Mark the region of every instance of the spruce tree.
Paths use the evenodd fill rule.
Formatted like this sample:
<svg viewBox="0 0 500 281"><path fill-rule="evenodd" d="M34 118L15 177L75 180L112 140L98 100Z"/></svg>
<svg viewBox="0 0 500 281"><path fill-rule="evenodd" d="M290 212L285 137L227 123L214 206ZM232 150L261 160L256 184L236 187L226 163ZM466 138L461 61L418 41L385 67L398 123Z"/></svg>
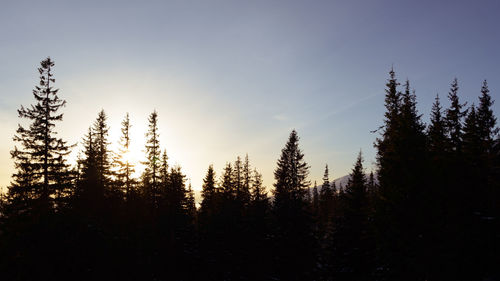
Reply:
<svg viewBox="0 0 500 281"><path fill-rule="evenodd" d="M349 179L345 189L345 196L347 200L348 204L348 211L355 213L359 213L367 206L366 202L368 197L367 196L367 180L364 172L363 163L363 159L361 151L360 151L357 157L356 162L349 177ZM357 219L360 216L356 215Z"/></svg>
<svg viewBox="0 0 500 281"><path fill-rule="evenodd" d="M480 145L480 149L482 166L481 177L484 187L484 197L488 199L483 201L484 205L488 207L488 212L490 213L500 212L499 204L495 204L495 197L499 196L500 194L498 187L497 188L500 177L498 175L499 168L495 166L494 160L497 155L494 150L495 140L500 137L498 134L499 130L496 126L497 119L494 114L492 107L494 103L489 93L489 91L486 79L483 83L481 90L481 94L479 98L479 105L477 109L477 124L479 131Z"/></svg>
<svg viewBox="0 0 500 281"><path fill-rule="evenodd" d="M217 190L216 191L215 173L212 165L211 164L208 168L205 178L204 177L203 182L201 194L202 198L201 207L201 211L202 213L206 213L210 210L214 208L214 203Z"/></svg>
<svg viewBox="0 0 500 281"><path fill-rule="evenodd" d="M161 157L160 173L159 171L160 177L160 182L165 185L168 183L168 175L169 171L168 158L167 153L165 148Z"/></svg>
<svg viewBox="0 0 500 281"><path fill-rule="evenodd" d="M460 103L458 92L459 89L458 84L458 80L455 78L452 83L448 97L450 101L450 107L446 111L446 115L445 119L449 141L451 146L451 150L456 153L460 153L461 149L462 139L462 135L463 119L467 113L462 109L467 105Z"/></svg>
<svg viewBox="0 0 500 281"><path fill-rule="evenodd" d="M479 125L477 112L473 103L467 111L467 115L465 119L463 131L463 148L464 156L467 161L474 161L468 164L476 167L481 164L478 162L481 155L481 145L482 129Z"/></svg>
<svg viewBox="0 0 500 281"><path fill-rule="evenodd" d="M233 174L234 174L232 166L230 163L226 163L220 182L220 187L223 195L226 200L232 200L234 199L236 195L236 191L234 187L234 184L233 179L234 181Z"/></svg>
<svg viewBox="0 0 500 281"><path fill-rule="evenodd" d="M121 132L119 154L116 160L117 168L116 177L117 175L117 182L120 188L125 189L123 190L127 200L129 199L131 193L133 188L134 182L132 175L135 171L134 164L130 162L130 130L131 126L129 116L128 112L121 124L122 125Z"/></svg>
<svg viewBox="0 0 500 281"><path fill-rule="evenodd" d="M449 215L450 203L450 197L455 198L457 196L450 196L452 193L456 195L456 191L452 189L457 188L449 184L448 178L451 174L451 170L449 166L449 151L451 146L448 141L447 136L447 130L446 121L442 114L442 108L440 102L439 95L436 95L435 101L433 104L431 112L430 124L427 129L427 143L430 160L430 180L429 184L432 189L434 194L432 199L428 205L432 205L435 213L435 218L443 218ZM439 220L435 220L436 227L443 227ZM448 216L446 220L450 220ZM427 223L432 224L432 222Z"/></svg>
<svg viewBox="0 0 500 281"><path fill-rule="evenodd" d="M161 205L164 204L165 200L168 200L168 198L165 198L166 196L165 190L167 189L170 183L169 182L170 178L168 161L168 157L166 151L165 149L161 157L161 161L159 169L159 174L158 193L160 194L160 198L158 200L162 201L158 203Z"/></svg>
<svg viewBox="0 0 500 281"><path fill-rule="evenodd" d="M304 160L304 155L298 145L299 138L296 131L292 130L285 148L282 149L281 155L277 163L277 167L274 173L275 180L276 180L274 192L275 197L274 202L275 208L279 209L283 207L287 208L291 202L299 202L303 200L305 195L305 189L311 184L307 179L309 172L309 167Z"/></svg>
<svg viewBox="0 0 500 281"><path fill-rule="evenodd" d="M477 118L478 126L480 130L480 136L482 143L482 150L486 153L490 152L492 148L494 139L497 135L499 130L496 126L496 118L494 115L492 107L494 102L491 98L486 80L484 80L481 90L481 95L479 98L480 103L477 109Z"/></svg>
<svg viewBox="0 0 500 281"><path fill-rule="evenodd" d="M240 157L239 155L234 163L233 169L232 182L234 186L235 198L239 205L240 203L240 207L243 207L245 198L244 199L245 193L243 189L244 184L243 169L243 165Z"/></svg>
<svg viewBox="0 0 500 281"><path fill-rule="evenodd" d="M442 115L442 108L440 102L439 95L436 95L435 101L432 106L430 124L427 131L428 138L429 150L434 157L438 157L441 153L442 155L446 150L446 124L444 119Z"/></svg>
<svg viewBox="0 0 500 281"><path fill-rule="evenodd" d="M349 272L348 280L372 280L371 271L371 263L370 256L372 249L370 241L369 214L369 206L367 188L367 182L363 167L363 160L361 152L360 152L350 175L349 180L346 186L344 195L345 205L343 224L341 229L337 234L336 243L341 251L336 254L344 256L340 260L340 271L345 271Z"/></svg>
<svg viewBox="0 0 500 281"><path fill-rule="evenodd" d="M243 181L242 186L240 192L240 197L243 204L243 206L247 206L249 204L251 197L251 193L250 191L253 181L249 158L247 153L246 155L243 164L242 171L242 175Z"/></svg>
<svg viewBox="0 0 500 281"><path fill-rule="evenodd" d="M9 187L8 200L11 203L22 201L37 201L37 206L44 212L53 208L53 199L60 188L69 188L69 186L57 184L61 177L67 176L68 167L65 158L70 152L70 148L64 140L56 136L55 126L57 121L62 121L64 115L57 112L66 105L66 101L59 98L57 89L52 86L55 81L53 74L54 61L48 58L39 63L42 65L38 69L40 76L40 81L33 91L36 103L28 108L22 106L18 111L19 117L32 121L28 128L19 125L13 140L21 145L19 149L16 145L11 153L17 171L13 175L13 181ZM33 204L21 206L26 209Z"/></svg>
<svg viewBox="0 0 500 281"><path fill-rule="evenodd" d="M95 147L94 134L91 127L89 127L87 135L83 139L83 149L84 158L79 159L79 166L80 171L77 194L80 198L81 196L89 198L96 196L98 193L103 194L103 191L99 192L98 189L97 162L97 151Z"/></svg>
<svg viewBox="0 0 500 281"><path fill-rule="evenodd" d="M165 197L167 208L167 214L173 219L173 223L183 223L183 218L187 213L187 208L191 207L187 202L188 197L187 195L187 191L185 186L186 176L183 174L180 166L175 166L170 169L168 185L166 190Z"/></svg>
<svg viewBox="0 0 500 281"><path fill-rule="evenodd" d="M398 167L393 164L393 160L398 158L396 143L399 132L399 125L401 106L401 93L396 89L399 85L395 76L395 72L392 68L389 74L389 78L386 84L385 94L385 103L386 111L384 114L384 124L380 129L382 130L380 138L377 138L374 145L377 149L377 155L378 173L382 194L386 188L388 193L395 187L388 181L398 172L394 170Z"/></svg>
<svg viewBox="0 0 500 281"><path fill-rule="evenodd" d="M284 279L291 280L302 280L311 278L311 273L312 265L315 264L314 253L315 242L312 234L311 219L306 210L307 205L305 201L305 196L306 188L311 184L307 179L309 171L309 167L305 161L304 156L298 144L299 138L296 131L292 130L285 146L281 151L281 155L277 162L277 167L274 172L275 179L274 188L274 202L273 207L274 211L275 223L274 235L275 259L274 263L276 274ZM294 272L289 270L294 267ZM296 259L298 255L302 259Z"/></svg>
<svg viewBox="0 0 500 281"><path fill-rule="evenodd" d="M326 164L323 178L323 182L319 196L320 202L320 211L321 219L323 224L329 222L331 217L332 217L333 207L333 202L334 196L330 183L329 179L329 175L328 164L327 166Z"/></svg>
<svg viewBox="0 0 500 281"><path fill-rule="evenodd" d="M110 158L112 153L109 149L110 142L108 140L109 132L109 128L107 124L107 117L103 109L98 114L98 116L93 125L93 138L95 153L96 168L97 174L97 179L98 183L106 190L109 186L111 179L112 174L111 167L111 163Z"/></svg>
<svg viewBox="0 0 500 281"><path fill-rule="evenodd" d="M427 184L428 172L426 138L424 131L424 126L417 111L415 94L410 89L409 82L405 82L404 93L397 92L397 84L393 71L391 71L386 91L386 110L384 124L381 137L376 140L379 187L379 194L377 202L375 219L381 244L379 256L380 267L391 269L387 273L389 279L399 279L405 271L416 277L422 274L422 268L410 268L410 260L406 260L410 254L421 262L425 262L424 254L429 252L422 244L423 240L418 237L427 228L426 221L431 211L426 208L425 204L431 195ZM407 256L399 255L403 252L407 252Z"/></svg>
<svg viewBox="0 0 500 281"><path fill-rule="evenodd" d="M159 193L160 175L161 157L161 153L159 141L158 118L157 113L155 109L150 115L148 119L148 130L146 134L146 146L145 144L146 161L142 162L146 167L146 168L143 174L143 182L145 189L146 196L152 205L154 207L158 207Z"/></svg>
<svg viewBox="0 0 500 281"><path fill-rule="evenodd" d="M257 171L257 169L253 169L253 176L251 190L251 200L254 202L258 202L267 201L267 193L263 184L262 174Z"/></svg>
<svg viewBox="0 0 500 281"><path fill-rule="evenodd" d="M189 182L188 187L186 191L186 200L185 207L187 214L190 219L191 220L195 218L196 214L196 207L194 191L192 188L191 182Z"/></svg>

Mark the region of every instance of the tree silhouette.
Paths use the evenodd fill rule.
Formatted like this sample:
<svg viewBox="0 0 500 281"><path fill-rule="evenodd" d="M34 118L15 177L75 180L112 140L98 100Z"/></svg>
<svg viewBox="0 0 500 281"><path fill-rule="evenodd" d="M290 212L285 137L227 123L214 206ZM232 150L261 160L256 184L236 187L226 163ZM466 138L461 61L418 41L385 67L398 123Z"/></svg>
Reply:
<svg viewBox="0 0 500 281"><path fill-rule="evenodd" d="M277 162L277 166L274 172L275 181L274 186L274 204L273 204L275 220L275 260L273 264L278 275L289 280L294 280L307 279L312 273L310 272L311 266L315 262L314 257L314 242L312 237L311 219L306 210L307 205L305 199L306 188L311 184L307 179L309 172L309 167L304 159L304 155L298 145L299 138L296 131L292 130L285 146L281 151L281 155ZM289 268L295 268L301 274L292 274ZM295 256L301 256L303 259L296 259Z"/></svg>
<svg viewBox="0 0 500 281"><path fill-rule="evenodd" d="M298 137L297 133L294 129L290 135L288 141L279 158L277 163L277 167L274 173L275 181L276 179L274 194L275 195L274 204L276 209L285 208L292 202L299 202L303 200L305 195L305 190L310 184L307 178L309 171L309 167L304 160L304 155L298 146Z"/></svg>
<svg viewBox="0 0 500 281"><path fill-rule="evenodd" d="M462 104L459 100L458 91L459 89L458 84L458 80L455 78L452 83L448 97L451 103L450 107L446 111L446 117L445 117L448 135L449 140L451 145L451 150L457 153L459 153L461 149L462 135L463 119L467 113L462 108L466 106L466 103Z"/></svg>
<svg viewBox="0 0 500 281"><path fill-rule="evenodd" d="M94 143L94 147L96 151L96 162L97 178L98 182L105 190L108 189L111 181L112 172L111 171L111 160L110 160L112 152L109 149L109 145L110 143L108 139L109 132L109 128L107 124L107 116L102 109L98 114L98 116L93 125Z"/></svg>
<svg viewBox="0 0 500 281"><path fill-rule="evenodd" d="M135 172L134 165L130 160L130 129L132 126L130 123L129 114L127 113L121 124L122 125L121 132L119 154L115 161L118 167L116 173L117 180L117 184L119 188L124 188L124 193L128 202L131 193L134 188L135 181L131 175Z"/></svg>
<svg viewBox="0 0 500 281"><path fill-rule="evenodd" d="M63 114L57 113L66 104L66 100L61 100L58 95L58 89L53 88L54 79L52 70L54 66L54 61L48 58L41 62L39 67L40 81L33 91L36 104L27 108L23 106L18 110L19 117L32 121L28 128L19 125L13 140L21 145L19 149L16 145L11 153L16 169L8 194L8 201L13 204L21 203L21 209L37 206L41 212L47 212L54 207L53 199L59 191L72 187L69 182L60 182L62 178L67 176L69 171L64 157L70 153L70 147L60 138L56 137L55 125L57 121L62 121Z"/></svg>
<svg viewBox="0 0 500 281"><path fill-rule="evenodd" d="M334 194L333 193L332 187L329 180L329 173L328 166L326 164L323 178L323 182L319 196L320 217L321 223L326 224L330 223L333 213Z"/></svg>
<svg viewBox="0 0 500 281"><path fill-rule="evenodd" d="M208 168L205 178L203 180L203 184L201 194L202 198L201 207L201 213L204 214L208 212L214 208L214 204L216 193L215 173L212 165L211 164Z"/></svg>
<svg viewBox="0 0 500 281"><path fill-rule="evenodd" d="M397 91L397 84L393 70L391 70L386 92L386 110L382 136L376 140L379 187L379 193L375 217L381 246L379 255L381 268L390 268L388 275L392 279L400 279L406 272L418 279L423 273L420 268L414 268L411 261L406 259L417 259L420 263L425 264L428 245L418 236L426 229L427 209L423 209L431 193L426 187L428 173L426 139L424 132L424 126L417 111L415 93L410 90L409 81L405 83L403 93ZM409 253L401 256L401 252Z"/></svg>
<svg viewBox="0 0 500 281"><path fill-rule="evenodd" d="M347 279L354 280L371 280L371 273L372 271L370 259L371 249L370 241L369 208L369 199L367 189L367 181L363 167L363 160L361 151L358 156L349 178L344 196L345 204L344 216L342 229L337 236L339 247L342 251L336 253L343 256L340 263L341 268L347 269L350 275Z"/></svg>
<svg viewBox="0 0 500 281"><path fill-rule="evenodd" d="M149 124L148 126L148 130L146 134L146 144L145 149L146 155L146 159L143 163L146 167L143 174L143 183L145 187L146 196L149 197L154 208L158 208L159 187L160 179L160 175L159 175L161 163L160 157L161 153L159 142L158 121L158 115L156 111L153 111L150 115L148 120Z"/></svg>
<svg viewBox="0 0 500 281"><path fill-rule="evenodd" d="M494 280L498 272L497 258L500 209L500 139L493 108L493 100L485 80L482 85L478 103L467 108L459 100L457 79L452 82L449 94L450 106L444 110L437 95L426 127L417 109L417 98L408 81L400 85L392 68L386 84L384 120L375 143L377 168L366 176L360 151L346 184L336 184L325 165L322 187L308 180L309 166L301 149L297 132L292 130L276 164L272 195L268 196L262 174L250 164L248 155L226 163L217 181L213 165L208 166L203 182L198 210L194 189L179 165L171 167L166 151L160 149L157 111L149 114L142 185L133 176L135 166L128 158L131 142L129 114L122 120L118 154L113 157L108 138L109 127L106 113L102 109L82 140L83 149L78 156L77 167L70 168L65 159L71 148L56 135L55 124L63 119L59 111L65 104L53 87L53 61L47 57L40 66L40 83L33 91L36 103L29 108L21 107L18 111L20 117L31 122L28 126L19 126L14 137L17 146L11 152L16 169L6 195L0 193L0 271L2 280L115 280L453 280Z"/></svg>

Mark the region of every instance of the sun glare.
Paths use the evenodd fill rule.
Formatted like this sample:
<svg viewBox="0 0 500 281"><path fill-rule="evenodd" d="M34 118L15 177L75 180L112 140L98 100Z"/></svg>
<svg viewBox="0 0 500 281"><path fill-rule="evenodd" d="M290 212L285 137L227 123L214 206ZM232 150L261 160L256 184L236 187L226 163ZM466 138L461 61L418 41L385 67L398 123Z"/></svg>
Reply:
<svg viewBox="0 0 500 281"><path fill-rule="evenodd" d="M119 154L120 148L120 142L121 132L119 128L115 128L115 126L111 127L110 133L111 147L114 152L123 160L121 161L127 162L133 166L135 171L133 176L138 178L143 171L144 167L142 163L145 159L144 150L144 136L146 128L138 124L133 123L129 133L130 135L130 142L129 147L127 152ZM118 121L117 119L115 123Z"/></svg>

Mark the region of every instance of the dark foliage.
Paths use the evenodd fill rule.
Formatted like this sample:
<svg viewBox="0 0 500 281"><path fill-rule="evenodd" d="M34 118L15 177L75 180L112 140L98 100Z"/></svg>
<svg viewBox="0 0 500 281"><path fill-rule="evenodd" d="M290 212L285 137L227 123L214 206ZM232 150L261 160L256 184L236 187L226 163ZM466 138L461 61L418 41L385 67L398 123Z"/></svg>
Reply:
<svg viewBox="0 0 500 281"><path fill-rule="evenodd" d="M323 183L310 189L309 168L299 144L298 133L293 129L277 161L274 177L273 197L269 197L261 175L250 163L248 155L226 164L218 180L212 164L208 168L201 191L202 200L197 209L193 188L179 166L169 166L167 151L160 147L157 111L150 114L145 151L145 170L140 179L134 178L134 167L127 156L131 141L129 114L122 121L120 145L117 156L109 149L107 117L102 110L82 140L83 147L74 170L64 160L71 148L61 139L56 137L55 124L63 119L58 111L65 103L53 88L52 59L41 61L39 86L33 92L36 104L19 110L19 116L30 121L29 127L19 126L13 139L19 144L11 153L16 169L7 193L0 196L0 275L2 280L495 280L499 275L497 260L500 242L500 139L492 107L493 103L486 81L482 84L478 105L465 109L458 96L458 81L454 79L449 94L450 106L444 111L437 96L433 106L429 125L425 126L417 109L416 96L408 81L401 88L394 71L390 71L386 86L384 123L375 144L377 151L377 173L365 174L361 151L355 163L346 186L337 186L330 178L330 170L325 166Z"/></svg>

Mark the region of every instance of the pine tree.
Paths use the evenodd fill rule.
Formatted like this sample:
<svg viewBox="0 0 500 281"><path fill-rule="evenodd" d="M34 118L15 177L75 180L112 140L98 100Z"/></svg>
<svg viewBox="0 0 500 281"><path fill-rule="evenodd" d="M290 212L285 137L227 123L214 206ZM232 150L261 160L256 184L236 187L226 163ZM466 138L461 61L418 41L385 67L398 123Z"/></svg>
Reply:
<svg viewBox="0 0 500 281"><path fill-rule="evenodd" d="M128 201L132 191L134 183L135 182L132 176L135 171L134 164L130 162L130 130L131 126L129 116L128 112L121 124L122 125L121 132L119 154L116 160L115 160L118 167L116 174L117 178L117 183L120 188L124 188L124 192Z"/></svg>
<svg viewBox="0 0 500 281"><path fill-rule="evenodd" d="M388 181L393 178L393 174L397 174L397 171L393 171L398 167L393 164L394 159L398 159L396 143L399 132L399 125L401 106L401 94L397 89L398 83L395 77L395 72L391 69L386 87L385 103L386 111L384 115L384 125L380 128L383 130L380 138L377 138L374 146L377 148L377 156L378 172L382 196L385 188L389 194L391 189L394 189Z"/></svg>
<svg viewBox="0 0 500 281"><path fill-rule="evenodd" d="M236 191L234 187L234 184L233 179L234 181L233 174L234 174L232 166L230 163L226 163L226 165L224 169L222 177L221 176L220 186L222 193L227 200L232 200L234 199L236 195Z"/></svg>
<svg viewBox="0 0 500 281"><path fill-rule="evenodd" d="M91 127L89 127L87 135L84 136L83 143L84 149L83 153L85 158L79 160L80 172L77 194L78 196L91 197L97 196L97 193L103 194L103 191L99 192L98 189L97 162L97 151L95 147L94 134Z"/></svg>
<svg viewBox="0 0 500 281"><path fill-rule="evenodd" d="M332 217L333 207L333 200L334 195L330 185L328 165L327 166L326 164L323 178L323 182L319 196L320 202L321 217L322 223L326 223L329 222L331 217Z"/></svg>
<svg viewBox="0 0 500 281"><path fill-rule="evenodd" d="M475 167L476 169L479 164L478 161L481 154L481 129L482 129L479 125L478 118L474 104L472 104L467 111L467 115L465 119L463 131L463 150L465 158L469 161L474 161L474 163L468 163Z"/></svg>
<svg viewBox="0 0 500 281"><path fill-rule="evenodd" d="M278 160L276 169L274 172L276 182L274 185L275 188L274 193L275 196L274 203L277 209L288 205L292 202L298 202L303 200L305 195L305 189L311 184L307 179L309 172L309 167L304 160L304 155L298 146L299 138L296 131L292 130L286 145L282 150L281 156Z"/></svg>
<svg viewBox="0 0 500 281"><path fill-rule="evenodd" d="M66 100L61 100L58 95L58 89L53 88L54 79L52 70L54 66L54 62L49 57L41 62L41 66L38 70L40 75L39 86L35 86L33 93L36 103L29 108L21 107L18 112L20 118L25 118L32 121L28 128L19 125L13 140L20 144L21 148L15 146L11 154L15 164L16 172L13 176L13 181L9 187L8 200L11 204L17 201L36 200L42 211L49 211L53 206L53 197L63 188L70 188L66 184L62 186L58 183L60 177L68 176L68 166L64 158L70 153L70 147L60 138L56 137L55 125L57 121L62 121L64 115L56 113L66 104ZM22 207L30 207L26 205Z"/></svg>
<svg viewBox="0 0 500 281"><path fill-rule="evenodd" d="M234 186L235 198L236 200L240 205L242 208L246 202L244 201L248 198L244 198L245 196L249 194L247 193L243 190L244 186L243 167L243 165L240 157L238 156L234 164L232 179L232 182Z"/></svg>
<svg viewBox="0 0 500 281"><path fill-rule="evenodd" d="M367 190L367 182L363 167L363 162L362 153L360 152L350 175L349 180L346 186L344 195L345 205L343 225L341 230L337 237L337 244L340 249L343 256L341 260L341 268L350 272L351 280L371 280L370 272L371 272L369 255L371 251L371 246L369 240L370 236L369 221L369 206Z"/></svg>
<svg viewBox="0 0 500 281"><path fill-rule="evenodd" d="M467 104L461 104L459 100L458 93L459 88L458 85L458 80L455 78L452 83L448 97L451 103L450 107L446 111L446 115L445 119L449 141L453 152L458 153L461 151L462 135L463 119L467 112L461 109Z"/></svg>
<svg viewBox="0 0 500 281"><path fill-rule="evenodd" d="M182 220L182 216L186 215L188 206L187 201L188 197L187 195L187 191L185 187L185 175L183 174L180 166L175 166L170 169L168 185L166 191L165 198L167 202L167 212L177 221Z"/></svg>
<svg viewBox="0 0 500 281"><path fill-rule="evenodd" d="M192 188L191 182L189 182L188 188L186 192L186 199L185 208L189 218L194 219L196 215L196 208L194 191Z"/></svg>
<svg viewBox="0 0 500 281"><path fill-rule="evenodd" d="M385 183L386 179L389 180L393 177L392 175L398 172L392 170L396 168L392 163L394 159L398 159L398 155L396 151L397 148L395 144L399 133L399 125L401 106L401 94L397 89L398 83L393 69L391 69L386 87L385 103L386 111L384 115L384 124L382 127L381 138L377 138L374 145L377 149L378 174L381 188L381 192L384 192L384 188L387 187L388 191L394 187L389 187L390 183Z"/></svg>
<svg viewBox="0 0 500 281"><path fill-rule="evenodd" d="M442 115L442 108L440 102L439 95L436 95L435 101L432 107L431 116L431 123L428 128L427 133L428 136L429 150L435 157L442 154L446 151L446 124L444 119Z"/></svg>
<svg viewBox="0 0 500 281"><path fill-rule="evenodd" d="M202 198L201 207L201 212L206 213L210 210L214 208L214 202L217 190L216 191L215 174L213 167L213 165L210 165L208 169L205 177L203 180L203 182L201 194Z"/></svg>
<svg viewBox="0 0 500 281"><path fill-rule="evenodd" d="M450 203L450 197L457 197L450 194L457 194L456 190L452 190L457 187L449 184L448 178L452 172L449 166L449 154L451 145L449 143L447 137L447 130L446 121L442 114L442 108L440 102L439 95L436 95L435 101L432 107L431 113L430 124L427 129L427 143L430 160L430 180L429 184L434 192L433 198L427 204L432 207L435 213L435 217L439 217L443 218L449 215ZM439 226L438 220L434 220L437 228ZM428 224L432 224L434 222L429 221Z"/></svg>
<svg viewBox="0 0 500 281"><path fill-rule="evenodd" d="M382 136L376 140L379 187L379 194L376 206L376 220L380 242L380 268L391 268L386 277L390 279L399 279L405 271L413 276L420 276L422 268L408 268L411 262L407 260L408 256L403 256L397 253L406 252L418 259L422 263L426 262L424 254L428 253L419 235L427 229L426 221L432 211L426 208L426 203L432 194L427 185L428 173L426 138L424 131L424 126L417 111L415 93L411 91L409 82L405 82L404 93L397 92L395 78L392 70L386 92L386 110Z"/></svg>
<svg viewBox="0 0 500 281"><path fill-rule="evenodd" d="M484 80L481 90L481 95L479 98L480 103L477 109L477 118L478 126L480 130L480 136L482 143L482 148L486 154L492 150L493 142L499 130L496 126L496 118L493 113L492 107L494 102L491 98L486 80Z"/></svg>
<svg viewBox="0 0 500 281"><path fill-rule="evenodd" d="M145 186L145 190L147 198L154 207L158 207L160 176L160 165L161 167L160 157L161 153L159 141L158 122L158 116L156 110L150 114L148 120L149 124L148 126L148 130L146 134L146 146L145 144L146 160L142 163L147 166L143 174L143 182Z"/></svg>
<svg viewBox="0 0 500 281"><path fill-rule="evenodd" d="M249 204L251 197L250 191L252 183L252 173L249 159L248 154L246 154L245 159L243 163L242 174L243 181L240 192L240 197L241 201L243 204L243 206L247 206Z"/></svg>
<svg viewBox="0 0 500 281"><path fill-rule="evenodd" d="M267 201L267 193L264 186L263 185L262 174L260 173L255 169L253 171L253 177L251 189L251 200L254 202L258 202Z"/></svg>
<svg viewBox="0 0 500 281"><path fill-rule="evenodd" d="M348 208L353 212L361 212L362 208L366 207L367 193L367 182L363 166L363 159L362 154L363 153L359 152L356 162L349 177L346 187L345 195L347 199L348 203Z"/></svg>
<svg viewBox="0 0 500 281"><path fill-rule="evenodd" d="M499 204L495 204L495 197L499 197L500 193L497 188L500 177L497 175L499 170L495 165L494 159L497 157L494 150L495 146L495 137L498 141L499 136L498 134L499 130L496 126L497 118L494 116L492 107L495 102L491 99L486 79L483 83L481 90L481 95L479 98L479 105L477 109L477 124L479 132L480 144L480 152L482 167L481 176L481 180L484 186L484 198L488 199L483 201L484 206L488 206L488 213L500 212Z"/></svg>
<svg viewBox="0 0 500 281"><path fill-rule="evenodd" d="M169 171L168 158L166 150L164 150L162 155L161 157L161 161L159 175L159 179L160 183L163 188L168 185L169 175Z"/></svg>
<svg viewBox="0 0 500 281"><path fill-rule="evenodd" d="M384 124L385 122L385 129L384 133L387 134L391 133L391 130L395 130L397 127L397 120L400 113L401 101L401 93L396 88L401 84L397 80L393 69L391 69L388 76L390 76L386 85L386 89L385 104L386 110Z"/></svg>
<svg viewBox="0 0 500 281"><path fill-rule="evenodd" d="M285 146L282 150L281 155L277 162L277 167L274 172L276 182L274 184L274 201L273 208L275 220L274 238L275 256L274 262L276 274L284 279L291 280L301 280L310 279L312 266L315 262L314 254L315 242L312 234L311 219L306 210L307 205L305 201L305 196L306 188L311 184L307 179L309 171L309 167L304 159L304 155L298 145L299 138L296 131L293 129ZM298 255L302 259L296 259ZM290 268L294 268L293 274Z"/></svg>
<svg viewBox="0 0 500 281"><path fill-rule="evenodd" d="M108 141L109 129L107 122L107 117L103 109L98 113L98 116L93 125L94 144L96 164L97 178L98 183L106 190L109 186L111 179L112 174L110 157L112 153L109 149L110 142Z"/></svg>

